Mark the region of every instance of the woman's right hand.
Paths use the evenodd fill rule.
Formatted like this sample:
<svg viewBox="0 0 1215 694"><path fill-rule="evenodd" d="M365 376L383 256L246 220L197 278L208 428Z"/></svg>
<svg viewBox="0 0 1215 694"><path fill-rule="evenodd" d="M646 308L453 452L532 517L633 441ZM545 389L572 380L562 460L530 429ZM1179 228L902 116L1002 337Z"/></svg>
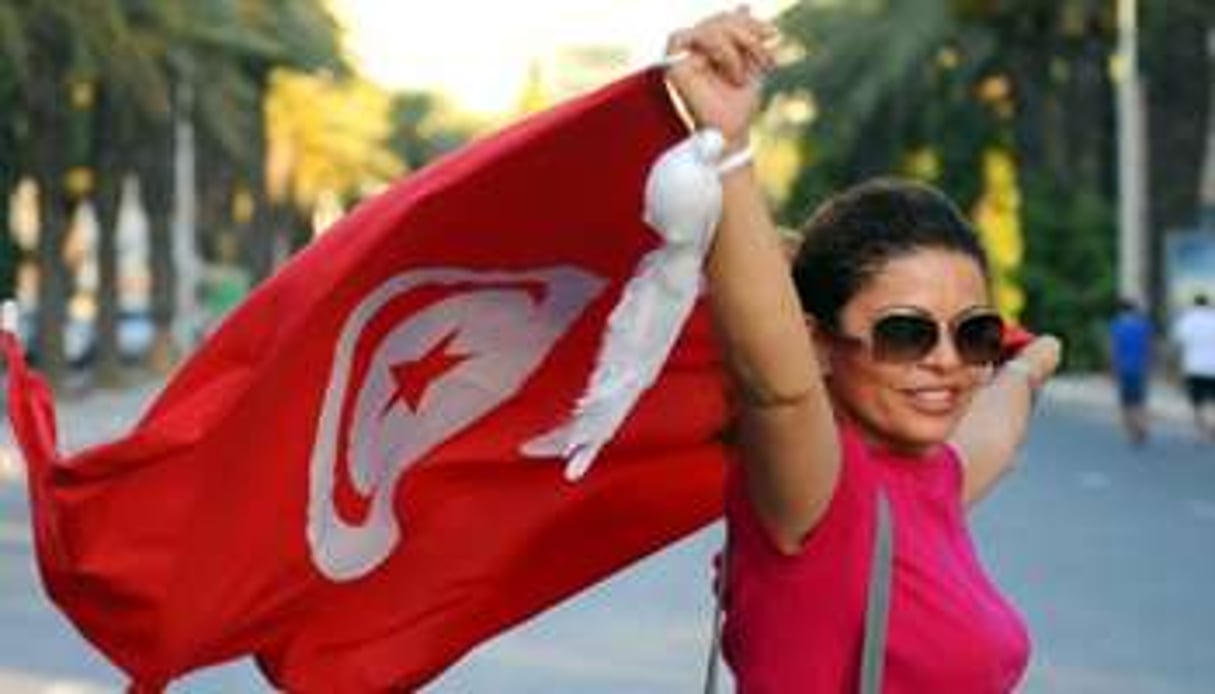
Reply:
<svg viewBox="0 0 1215 694"><path fill-rule="evenodd" d="M1058 368L1062 359L1063 345L1059 338L1052 335L1043 335L1036 337L1017 353L1014 359L1021 360L1028 368L1032 386L1035 390L1048 381Z"/></svg>
<svg viewBox="0 0 1215 694"><path fill-rule="evenodd" d="M770 43L776 38L776 31L772 26L751 16L746 6L712 16L689 28L677 31L670 36L667 47L667 56L687 54L668 69L668 79L690 112L698 127L718 129L725 137L729 150L742 146L747 138L747 131L758 104L760 85L763 73L775 65Z"/></svg>

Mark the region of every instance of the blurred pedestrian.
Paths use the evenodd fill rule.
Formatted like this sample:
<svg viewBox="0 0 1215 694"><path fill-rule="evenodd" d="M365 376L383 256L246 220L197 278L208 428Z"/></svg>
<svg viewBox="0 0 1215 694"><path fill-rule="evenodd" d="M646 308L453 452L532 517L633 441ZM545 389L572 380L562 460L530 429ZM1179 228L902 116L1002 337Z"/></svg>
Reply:
<svg viewBox="0 0 1215 694"><path fill-rule="evenodd" d="M1208 405L1215 407L1215 307L1211 306L1207 294L1199 293L1194 297L1192 306L1184 310L1173 325L1172 339L1180 351L1180 365L1186 391L1192 409L1195 426L1200 434L1215 441L1215 420L1206 419Z"/></svg>
<svg viewBox="0 0 1215 694"><path fill-rule="evenodd" d="M1111 371L1116 384L1123 428L1130 442L1135 445L1141 445L1146 441L1149 429L1149 421L1146 403L1152 364L1152 349L1153 329L1150 319L1133 299L1125 298L1119 301L1118 311L1109 326L1109 351Z"/></svg>

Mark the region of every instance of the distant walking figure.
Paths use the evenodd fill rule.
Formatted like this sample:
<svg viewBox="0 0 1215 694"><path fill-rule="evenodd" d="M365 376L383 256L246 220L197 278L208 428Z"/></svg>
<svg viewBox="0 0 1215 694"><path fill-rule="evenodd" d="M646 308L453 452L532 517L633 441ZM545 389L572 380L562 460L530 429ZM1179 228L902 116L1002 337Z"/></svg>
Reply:
<svg viewBox="0 0 1215 694"><path fill-rule="evenodd" d="M1215 421L1206 420L1207 405L1215 405L1215 308L1210 305L1208 296L1199 293L1194 299L1192 306L1183 311L1173 326L1172 338L1180 350L1181 367L1187 394L1192 408L1195 425L1200 434L1215 440Z"/></svg>
<svg viewBox="0 0 1215 694"><path fill-rule="evenodd" d="M1109 332L1111 371L1117 387L1123 427L1131 443L1137 445L1144 443L1148 434L1148 417L1146 403L1152 360L1151 347L1153 332L1150 320L1133 299L1125 298L1120 300L1118 313L1110 323Z"/></svg>

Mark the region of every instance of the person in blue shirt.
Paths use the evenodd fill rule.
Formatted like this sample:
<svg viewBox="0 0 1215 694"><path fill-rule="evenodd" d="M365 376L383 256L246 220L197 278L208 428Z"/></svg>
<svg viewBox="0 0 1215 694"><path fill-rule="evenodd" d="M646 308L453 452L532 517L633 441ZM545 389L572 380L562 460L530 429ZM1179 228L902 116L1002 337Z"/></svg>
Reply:
<svg viewBox="0 0 1215 694"><path fill-rule="evenodd" d="M1152 359L1153 328L1150 320L1134 300L1124 298L1119 301L1118 312L1111 322L1109 328L1111 365L1118 392L1123 428L1132 444L1141 445L1146 441L1148 434L1148 418L1146 403Z"/></svg>

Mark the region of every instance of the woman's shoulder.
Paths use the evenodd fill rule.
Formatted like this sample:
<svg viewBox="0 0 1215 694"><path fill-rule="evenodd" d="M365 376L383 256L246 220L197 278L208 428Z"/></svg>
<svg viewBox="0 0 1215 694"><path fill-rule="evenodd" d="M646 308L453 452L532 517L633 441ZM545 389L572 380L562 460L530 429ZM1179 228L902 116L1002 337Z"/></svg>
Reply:
<svg viewBox="0 0 1215 694"><path fill-rule="evenodd" d="M830 553L832 547L856 534L859 516L870 517L872 490L877 480L865 442L859 432L848 426L842 424L838 429L840 439L841 461L840 474L825 512L813 529L806 536L801 551L791 557L779 551L764 529L747 492L742 467L734 464L728 478L726 512L732 533L745 543L757 545L762 555L771 555L788 561L824 552Z"/></svg>

